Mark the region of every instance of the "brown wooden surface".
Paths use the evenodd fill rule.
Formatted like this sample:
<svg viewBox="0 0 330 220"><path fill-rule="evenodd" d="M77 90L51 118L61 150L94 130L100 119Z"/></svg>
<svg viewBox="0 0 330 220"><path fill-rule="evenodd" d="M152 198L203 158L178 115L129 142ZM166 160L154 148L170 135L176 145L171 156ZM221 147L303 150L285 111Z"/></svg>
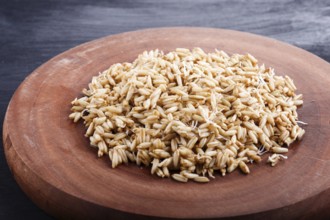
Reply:
<svg viewBox="0 0 330 220"><path fill-rule="evenodd" d="M330 80L327 76L330 72L330 65L321 59L301 49L267 38L240 32L216 29L198 28L165 28L145 30L110 36L81 45L55 57L34 71L19 87L9 105L4 124L3 137L7 160L15 178L21 187L35 203L50 214L59 217L87 218L91 217L118 218L131 217L136 213L141 218L148 216L175 218L201 218L246 217L258 219L271 218L291 218L330 217L330 148L329 144L330 118L328 110L330 106ZM214 180L207 184L199 184L192 182L185 184L178 183L169 179L162 179L150 175L149 168L140 168L134 165L123 165L115 169L110 168L110 162L107 157L97 158L95 149L89 147L89 141L83 136L84 128L82 123L74 124L67 118L70 111L70 103L76 96L80 96L82 88L86 87L92 76L118 62L133 61L137 55L145 50L158 48L167 52L178 47L192 48L196 46L201 47L207 51L217 48L230 53L250 53L268 66L274 67L277 74L286 74L293 78L299 91L304 94L304 105L299 110L300 120L309 123L305 128L307 133L301 142L293 144L288 154L289 159L273 168L265 164L267 158L260 164L251 166L252 173L247 176L235 172L223 178L218 174Z"/></svg>

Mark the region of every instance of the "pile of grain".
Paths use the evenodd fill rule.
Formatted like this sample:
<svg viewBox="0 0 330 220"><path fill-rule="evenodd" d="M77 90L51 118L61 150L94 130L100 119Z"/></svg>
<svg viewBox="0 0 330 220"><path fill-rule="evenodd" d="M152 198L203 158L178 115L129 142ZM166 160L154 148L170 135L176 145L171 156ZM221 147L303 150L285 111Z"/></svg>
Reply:
<svg viewBox="0 0 330 220"><path fill-rule="evenodd" d="M233 171L238 167L244 173L250 173L247 163L260 162L264 153L269 152L273 154L268 157L268 161L273 167L281 159L286 158L283 154L288 152L288 146L294 141L301 138L305 132L298 124L297 106L303 104L302 95L295 95L296 86L289 77L276 76L273 69L257 64L257 60L251 54L243 55L235 54L231 56L222 51L217 50L213 53L205 53L201 48L187 49L180 48L166 54L158 50L143 53L132 63L118 63L93 78L88 89L83 90L84 96L73 101L72 113L69 117L76 122L82 118L87 128L86 137L89 137L91 146L98 148L98 157L108 153L113 168L123 163L134 162L138 165L151 166L151 173L163 177L171 177L177 181L186 182L190 179L199 182L208 182L216 171L224 175Z"/></svg>

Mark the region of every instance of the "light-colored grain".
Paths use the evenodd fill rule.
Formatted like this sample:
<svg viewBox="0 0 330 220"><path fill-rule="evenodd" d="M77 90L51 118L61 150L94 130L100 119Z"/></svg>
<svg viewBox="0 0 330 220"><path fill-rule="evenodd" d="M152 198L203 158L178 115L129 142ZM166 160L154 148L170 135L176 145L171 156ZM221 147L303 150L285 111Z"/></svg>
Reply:
<svg viewBox="0 0 330 220"><path fill-rule="evenodd" d="M250 171L248 167L244 161L240 161L239 164L239 166L243 173L244 172L245 174L249 174L250 172Z"/></svg>
<svg viewBox="0 0 330 220"><path fill-rule="evenodd" d="M188 178L183 176L179 174L173 174L172 177L174 180L181 182L187 182L188 180Z"/></svg>
<svg viewBox="0 0 330 220"><path fill-rule="evenodd" d="M273 147L272 150L272 152L277 153L284 153L288 152L288 148L280 147Z"/></svg>
<svg viewBox="0 0 330 220"><path fill-rule="evenodd" d="M187 171L182 171L181 174L189 179L193 179L197 177L199 177L199 175L194 173L191 173Z"/></svg>
<svg viewBox="0 0 330 220"><path fill-rule="evenodd" d="M208 178L204 176L198 176L192 179L194 180L194 181L202 183L206 183L210 181L209 178Z"/></svg>

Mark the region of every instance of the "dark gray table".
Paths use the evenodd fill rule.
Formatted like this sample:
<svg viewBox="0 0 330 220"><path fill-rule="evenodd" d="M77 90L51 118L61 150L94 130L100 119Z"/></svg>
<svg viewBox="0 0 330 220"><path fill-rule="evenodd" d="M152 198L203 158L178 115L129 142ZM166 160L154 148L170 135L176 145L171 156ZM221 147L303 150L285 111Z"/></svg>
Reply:
<svg viewBox="0 0 330 220"><path fill-rule="evenodd" d="M2 124L7 105L14 91L27 75L40 65L52 57L70 48L93 39L122 32L153 27L176 26L200 26L231 29L255 33L287 42L307 50L330 62L330 1L326 0L320 1L312 0L278 1L274 2L258 0L251 1L235 0L217 1L213 0L197 1L177 1L173 0L167 1L122 1L118 0L110 1L103 0L99 1L78 0L68 1L63 0L57 1L32 0L28 1L10 0L0 0L0 119ZM45 219L50 218L32 203L20 189L14 180L8 168L4 155L1 140L0 163L0 219Z"/></svg>

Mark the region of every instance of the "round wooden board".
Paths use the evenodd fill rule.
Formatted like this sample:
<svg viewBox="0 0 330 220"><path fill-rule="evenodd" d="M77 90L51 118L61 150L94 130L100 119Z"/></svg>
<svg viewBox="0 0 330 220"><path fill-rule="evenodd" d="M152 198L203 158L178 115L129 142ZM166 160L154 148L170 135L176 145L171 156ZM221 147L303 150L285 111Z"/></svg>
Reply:
<svg viewBox="0 0 330 220"><path fill-rule="evenodd" d="M330 75L330 65L323 60L303 50L275 40L251 34L227 30L204 28L159 28L125 33L107 37L83 44L58 55L35 70L18 88L9 105L4 124L3 138L7 160L14 176L21 187L32 200L41 208L52 215L64 218L147 218L154 217L177 218L214 218L235 217L261 219L267 218L276 219L280 218L289 219L299 217L330 217L330 148L329 143ZM108 157L97 158L97 151L89 146L89 142L84 136L83 123L75 124L68 119L72 100L81 94L81 90L86 86L93 76L117 62L133 61L143 51L157 48L168 52L178 47L187 48L200 47L207 51L211 51L215 48L221 49L229 53L251 53L262 63L275 68L275 72L280 75L286 74L293 78L300 93L304 94L304 105L299 111L300 120L307 122L306 133L303 140L292 145L288 155L289 159L280 163L274 168L266 164L266 157L261 164L251 166L251 175L244 175L237 171L224 177L217 174L215 179L207 184L192 183L182 184L169 179L163 179L150 175L150 168L140 168L132 164L112 169Z"/></svg>

